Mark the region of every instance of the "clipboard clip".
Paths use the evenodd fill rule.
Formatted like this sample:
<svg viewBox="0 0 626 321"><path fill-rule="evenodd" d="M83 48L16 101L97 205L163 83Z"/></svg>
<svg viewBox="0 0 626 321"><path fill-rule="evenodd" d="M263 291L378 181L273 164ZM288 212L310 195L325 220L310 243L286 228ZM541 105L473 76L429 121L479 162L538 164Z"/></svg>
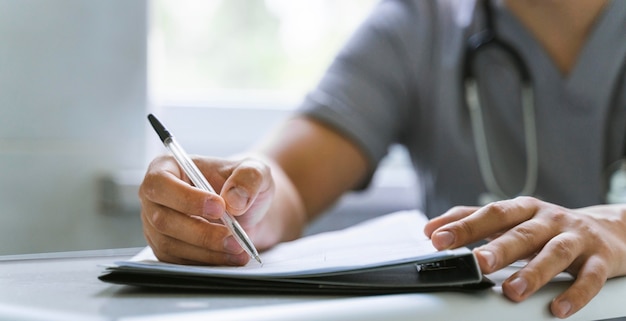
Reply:
<svg viewBox="0 0 626 321"><path fill-rule="evenodd" d="M448 260L443 260L445 261L430 262L426 263L416 264L417 273L418 272L423 272L438 271L452 269L458 268L454 265L445 264L449 262Z"/></svg>

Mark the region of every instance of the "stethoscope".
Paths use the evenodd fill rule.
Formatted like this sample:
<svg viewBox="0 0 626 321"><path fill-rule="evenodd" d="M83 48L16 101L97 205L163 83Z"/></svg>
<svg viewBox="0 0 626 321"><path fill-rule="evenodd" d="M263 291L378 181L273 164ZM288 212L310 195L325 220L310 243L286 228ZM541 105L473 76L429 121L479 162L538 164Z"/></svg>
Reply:
<svg viewBox="0 0 626 321"><path fill-rule="evenodd" d="M510 44L498 37L495 32L493 10L489 0L483 0L482 5L485 18L485 25L483 29L469 37L467 44L463 78L466 103L468 107L480 172L487 191L478 197L478 204L483 205L499 200L507 199L517 196L535 196L538 177L538 149L535 113L535 96L530 73L527 66L519 55ZM489 151L483 118L482 104L477 81L472 69L473 63L477 54L486 49L494 47L508 55L517 70L521 84L521 99L526 155L526 174L524 184L519 192L514 195L508 195L502 188L495 175ZM611 166L611 173L608 177L608 192L605 199L609 203L626 203L626 160L622 160Z"/></svg>

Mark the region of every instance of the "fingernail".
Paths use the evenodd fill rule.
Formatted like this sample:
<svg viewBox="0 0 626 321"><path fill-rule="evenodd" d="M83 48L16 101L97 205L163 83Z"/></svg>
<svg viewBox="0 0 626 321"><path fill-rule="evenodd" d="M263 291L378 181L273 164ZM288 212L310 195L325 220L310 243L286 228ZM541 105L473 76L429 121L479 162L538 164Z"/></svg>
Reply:
<svg viewBox="0 0 626 321"><path fill-rule="evenodd" d="M442 248L447 248L451 246L454 242L455 238L454 234L448 231L445 231L435 234L434 238L436 239L436 243Z"/></svg>
<svg viewBox="0 0 626 321"><path fill-rule="evenodd" d="M244 254L238 254L240 255L234 254L236 255L228 255L227 259L230 264L238 266L245 265L248 261L249 259L247 254L243 255Z"/></svg>
<svg viewBox="0 0 626 321"><path fill-rule="evenodd" d="M214 219L218 218L222 216L223 208L220 204L213 199L208 197L205 201L202 216L208 219Z"/></svg>
<svg viewBox="0 0 626 321"><path fill-rule="evenodd" d="M244 190L240 188L234 188L230 189L227 193L226 197L226 201L231 208L238 210L244 210L247 205L249 197L248 193Z"/></svg>
<svg viewBox="0 0 626 321"><path fill-rule="evenodd" d="M489 269L493 269L495 265L495 258L494 254L490 251L484 250L480 250L478 253L485 261Z"/></svg>
<svg viewBox="0 0 626 321"><path fill-rule="evenodd" d="M572 306L570 302L566 300L563 300L557 303L557 305L556 309L557 309L556 314L560 317L566 317L570 312L572 308Z"/></svg>
<svg viewBox="0 0 626 321"><path fill-rule="evenodd" d="M227 237L224 240L224 247L225 251L229 253L236 254L240 253L244 250L243 249L238 243L232 235Z"/></svg>
<svg viewBox="0 0 626 321"><path fill-rule="evenodd" d="M514 292L519 296L521 297L523 295L527 288L527 282L522 278L518 277L509 283L509 285Z"/></svg>

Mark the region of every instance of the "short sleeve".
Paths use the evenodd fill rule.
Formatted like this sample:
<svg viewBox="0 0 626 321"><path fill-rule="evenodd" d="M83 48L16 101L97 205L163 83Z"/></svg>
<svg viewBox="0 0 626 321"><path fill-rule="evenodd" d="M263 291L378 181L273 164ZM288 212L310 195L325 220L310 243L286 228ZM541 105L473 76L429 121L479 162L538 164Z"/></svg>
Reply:
<svg viewBox="0 0 626 321"><path fill-rule="evenodd" d="M409 1L383 1L377 5L369 16L335 58L316 88L309 93L300 107L299 112L329 126L350 139L359 147L368 158L374 169L386 154L390 145L400 141L405 133L410 113L409 108L415 101L411 90L414 86L412 78L416 71L416 63L411 53L411 44L419 35L415 32L419 27L415 22L415 6Z"/></svg>

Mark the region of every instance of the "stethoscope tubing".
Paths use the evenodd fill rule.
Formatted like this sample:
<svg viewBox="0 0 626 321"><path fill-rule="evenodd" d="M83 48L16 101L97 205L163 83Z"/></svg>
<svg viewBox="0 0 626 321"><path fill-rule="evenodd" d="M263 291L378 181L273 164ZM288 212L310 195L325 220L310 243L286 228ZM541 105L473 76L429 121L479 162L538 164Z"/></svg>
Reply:
<svg viewBox="0 0 626 321"><path fill-rule="evenodd" d="M482 203L499 199L507 199L515 196L528 195L534 195L536 191L538 178L538 146L535 107L535 94L530 74L526 65L517 52L507 43L499 39L495 32L492 10L488 0L483 0L483 7L485 18L485 28L468 39L465 57L463 84L466 104L469 110L470 119L481 176L489 195L483 198L487 201L478 201ZM473 74L472 65L476 55L489 46L496 46L509 55L520 76L522 86L521 91L521 97L526 155L526 175L524 184L520 191L513 195L508 195L501 186L496 177L490 155L483 114L483 107L484 103L481 99L478 83Z"/></svg>

